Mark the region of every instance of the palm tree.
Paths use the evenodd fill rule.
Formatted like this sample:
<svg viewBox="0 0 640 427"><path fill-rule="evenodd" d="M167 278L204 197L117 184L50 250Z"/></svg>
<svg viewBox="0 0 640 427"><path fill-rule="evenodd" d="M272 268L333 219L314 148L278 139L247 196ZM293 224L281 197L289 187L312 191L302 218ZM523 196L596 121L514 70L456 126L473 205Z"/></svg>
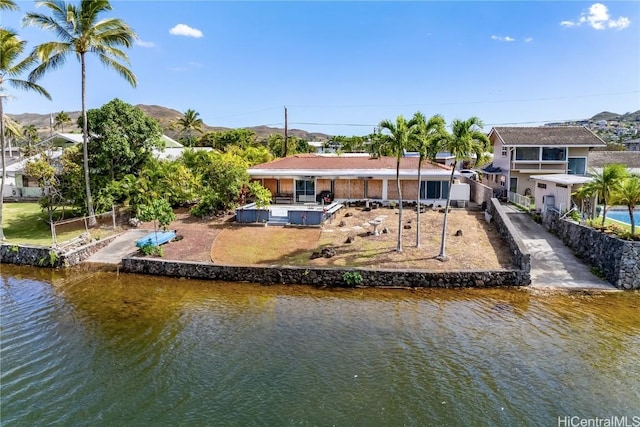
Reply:
<svg viewBox="0 0 640 427"><path fill-rule="evenodd" d="M11 10L15 11L19 9L15 2L12 0L0 0L0 10Z"/></svg>
<svg viewBox="0 0 640 427"><path fill-rule="evenodd" d="M451 197L451 190L453 183L455 169L455 165L459 160L470 157L472 153L477 153L490 145L490 142L486 134L482 131L483 125L482 121L476 117L472 117L466 120L453 120L451 134L447 136L445 147L455 159L455 163L452 169L449 184L449 190L446 203L443 224L440 253L436 258L445 262L448 258L446 255L446 233L448 214Z"/></svg>
<svg viewBox="0 0 640 427"><path fill-rule="evenodd" d="M4 190L6 165L5 150L5 119L3 107L4 97L6 97L4 84L5 82L18 89L35 91L50 99L51 98L47 91L39 85L29 81L18 79L17 76L26 71L36 60L31 56L21 60L17 59L21 56L27 42L20 40L15 32L5 29L0 28L0 138L1 166L2 170L0 182L0 240L4 240L4 236L2 224L2 218L3 198L2 193Z"/></svg>
<svg viewBox="0 0 640 427"><path fill-rule="evenodd" d="M87 208L90 226L96 225L90 186L88 156L88 134L86 108L86 54L96 54L103 65L114 70L134 87L138 84L135 75L119 60L128 64L128 57L120 47L130 48L137 37L134 31L120 19L112 18L101 18L101 14L113 9L108 0L81 0L79 7L61 0L41 1L38 5L49 9L51 16L39 13L27 13L22 21L26 25L32 25L54 32L60 41L45 42L34 49L33 54L42 63L29 74L29 81L34 82L48 71L62 66L69 55L76 55L80 62L81 69L82 124L83 130L83 162Z"/></svg>
<svg viewBox="0 0 640 427"><path fill-rule="evenodd" d="M180 129L179 131L183 136L183 140L187 146L191 146L195 145L192 132L195 131L199 133L203 132L202 130L203 122L201 118L199 118L199 113L191 109L189 109L185 112L183 117L176 120L175 125Z"/></svg>
<svg viewBox="0 0 640 427"><path fill-rule="evenodd" d="M402 252L402 232L403 226L402 222L403 206L401 187L399 176L400 166L400 161L412 138L412 134L415 130L416 123L414 119L408 121L402 116L398 116L395 123L389 120L384 120L379 123L379 129L388 131L380 136L381 140L384 141L383 145L387 147L397 157L396 168L396 183L397 187L399 212L397 252ZM381 146L379 149L384 150Z"/></svg>
<svg viewBox="0 0 640 427"><path fill-rule="evenodd" d="M635 227L634 210L636 206L640 205L640 177L636 176L631 176L623 180L621 183L612 194L611 201L613 203L627 206L629 212L631 224L631 235L635 235Z"/></svg>
<svg viewBox="0 0 640 427"><path fill-rule="evenodd" d="M416 131L412 135L413 149L419 152L418 173L418 182L416 206L417 206L416 233L416 247L420 247L420 201L421 179L421 168L424 160L428 159L434 162L437 154L441 149L446 139L445 123L444 118L440 115L434 115L427 121L425 116L420 112L416 112L413 119L416 123Z"/></svg>
<svg viewBox="0 0 640 427"><path fill-rule="evenodd" d="M26 140L27 144L27 149L23 153L24 155L29 156L34 155L32 147L33 143L40 140L37 129L36 125L31 124L24 127L23 130L23 136Z"/></svg>
<svg viewBox="0 0 640 427"><path fill-rule="evenodd" d="M62 111L58 113L57 113L54 118L55 122L54 123L54 128L60 128L61 132L64 133L64 125L68 123L71 123L72 119L71 118L66 112Z"/></svg>
<svg viewBox="0 0 640 427"><path fill-rule="evenodd" d="M587 194L597 194L600 200L603 204L602 217L602 225L604 228L608 204L612 195L621 183L628 175L628 171L623 165L617 164L607 164L602 169L602 171L593 173L593 180L585 185L583 191Z"/></svg>

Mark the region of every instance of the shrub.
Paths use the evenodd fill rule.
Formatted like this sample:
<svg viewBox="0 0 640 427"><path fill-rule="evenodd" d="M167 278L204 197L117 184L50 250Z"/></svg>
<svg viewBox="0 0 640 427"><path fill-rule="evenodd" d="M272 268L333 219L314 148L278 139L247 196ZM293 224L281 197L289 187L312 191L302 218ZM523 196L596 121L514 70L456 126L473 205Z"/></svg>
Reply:
<svg viewBox="0 0 640 427"><path fill-rule="evenodd" d="M343 279L346 285L350 287L354 287L361 284L363 281L363 279L360 273L355 271L353 272L344 272L342 276Z"/></svg>

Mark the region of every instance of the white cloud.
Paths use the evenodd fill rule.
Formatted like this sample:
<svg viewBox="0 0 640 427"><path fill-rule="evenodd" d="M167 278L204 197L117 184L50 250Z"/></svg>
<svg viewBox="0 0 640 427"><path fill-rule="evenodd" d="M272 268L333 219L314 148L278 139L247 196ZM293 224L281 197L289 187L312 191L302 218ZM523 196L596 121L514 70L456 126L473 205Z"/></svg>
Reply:
<svg viewBox="0 0 640 427"><path fill-rule="evenodd" d="M502 36L492 35L491 38L492 40L508 42L512 42L516 40L515 39L509 36Z"/></svg>
<svg viewBox="0 0 640 427"><path fill-rule="evenodd" d="M170 34L174 35L190 37L199 38L203 37L203 33L199 30L191 27L185 24L178 24L169 30Z"/></svg>
<svg viewBox="0 0 640 427"><path fill-rule="evenodd" d="M135 41L135 44L141 47L148 48L152 48L156 46L155 43L147 41L144 41L140 39L139 39Z"/></svg>
<svg viewBox="0 0 640 427"><path fill-rule="evenodd" d="M628 17L620 17L616 19L612 19L609 14L608 9L604 4L596 3L591 5L588 11L582 13L578 20L574 21L569 20L561 21L559 25L569 28L586 24L597 30L602 30L609 28L621 30L627 28L631 22Z"/></svg>
<svg viewBox="0 0 640 427"><path fill-rule="evenodd" d="M533 37L528 37L524 39L524 43L529 43L533 41Z"/></svg>

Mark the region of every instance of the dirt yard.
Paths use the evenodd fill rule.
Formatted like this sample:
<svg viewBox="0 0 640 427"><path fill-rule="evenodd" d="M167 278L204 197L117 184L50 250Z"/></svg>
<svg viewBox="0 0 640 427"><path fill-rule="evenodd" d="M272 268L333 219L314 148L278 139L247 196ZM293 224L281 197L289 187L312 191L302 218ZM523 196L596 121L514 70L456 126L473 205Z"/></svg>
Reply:
<svg viewBox="0 0 640 427"><path fill-rule="evenodd" d="M190 217L187 211L176 211L178 219L168 227L177 230L177 234L184 238L164 246L164 258L191 261L211 261L222 264L243 265L355 266L360 267L425 269L432 271L511 268L510 254L493 225L485 222L482 212L462 209L455 209L450 212L447 231L446 252L450 261L442 262L434 258L440 253L440 239L444 214L438 211L429 210L421 214L421 248L416 248L416 209L404 208L403 213L403 253L396 252L398 224L398 210L385 208L364 211L360 208L341 209L332 221L321 228L292 228L236 225L231 214L214 220L200 220ZM329 247L335 249L336 255L330 258L310 259L313 252ZM367 222L378 218L381 222L378 236L372 235L373 227Z"/></svg>

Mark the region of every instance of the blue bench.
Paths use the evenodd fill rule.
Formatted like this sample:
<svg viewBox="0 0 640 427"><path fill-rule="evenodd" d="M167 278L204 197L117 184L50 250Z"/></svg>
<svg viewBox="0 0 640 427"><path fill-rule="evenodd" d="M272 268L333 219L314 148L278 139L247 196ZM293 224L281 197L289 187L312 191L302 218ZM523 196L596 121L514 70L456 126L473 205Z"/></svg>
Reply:
<svg viewBox="0 0 640 427"><path fill-rule="evenodd" d="M160 231L158 232L153 232L137 240L136 241L136 247L151 246L159 246L163 244L168 242L176 237L176 231Z"/></svg>

